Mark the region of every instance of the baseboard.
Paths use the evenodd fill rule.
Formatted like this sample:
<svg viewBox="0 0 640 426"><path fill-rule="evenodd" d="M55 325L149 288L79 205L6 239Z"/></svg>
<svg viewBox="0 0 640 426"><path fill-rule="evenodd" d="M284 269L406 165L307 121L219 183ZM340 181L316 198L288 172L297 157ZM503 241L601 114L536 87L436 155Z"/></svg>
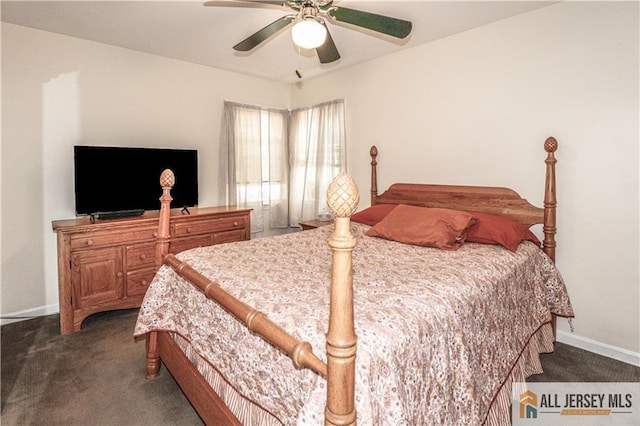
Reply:
<svg viewBox="0 0 640 426"><path fill-rule="evenodd" d="M59 304L54 304L38 307L16 312L7 314L2 314L0 318L1 318L0 325L4 325L34 318L36 317L49 315L59 313Z"/></svg>
<svg viewBox="0 0 640 426"><path fill-rule="evenodd" d="M624 362L632 365L640 367L640 353L617 347L596 341L588 338L564 331L558 330L556 337L557 341L604 356Z"/></svg>

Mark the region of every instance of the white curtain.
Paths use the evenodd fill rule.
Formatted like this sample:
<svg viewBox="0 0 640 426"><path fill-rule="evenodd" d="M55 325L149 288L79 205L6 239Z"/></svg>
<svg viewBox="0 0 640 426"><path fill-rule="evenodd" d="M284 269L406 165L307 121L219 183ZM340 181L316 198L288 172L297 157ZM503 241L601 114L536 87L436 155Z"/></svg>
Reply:
<svg viewBox="0 0 640 426"><path fill-rule="evenodd" d="M300 221L315 219L319 213L328 210L326 195L327 189L332 179L340 173L346 171L345 100L336 100L330 102L298 109L292 110L289 132L290 179L289 196L290 226L297 226Z"/></svg>
<svg viewBox="0 0 640 426"><path fill-rule="evenodd" d="M285 110L272 109L234 103L225 101L221 141L221 193L226 195L226 204L251 208L251 233L265 231L265 217L270 228L288 228L288 191L287 136L289 112Z"/></svg>

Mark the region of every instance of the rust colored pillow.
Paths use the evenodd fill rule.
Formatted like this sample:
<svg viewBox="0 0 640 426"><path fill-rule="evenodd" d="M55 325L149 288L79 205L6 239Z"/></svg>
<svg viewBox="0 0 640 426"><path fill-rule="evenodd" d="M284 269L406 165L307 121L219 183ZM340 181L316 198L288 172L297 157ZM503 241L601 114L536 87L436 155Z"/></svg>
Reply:
<svg viewBox="0 0 640 426"><path fill-rule="evenodd" d="M473 217L470 213L449 209L421 207L401 204L388 213L382 220L367 231L366 235L378 237L403 243L449 250L456 250L465 242L467 228L473 223Z"/></svg>
<svg viewBox="0 0 640 426"><path fill-rule="evenodd" d="M376 224L381 221L384 217L398 205L395 204L378 204L367 208L361 211L356 213L351 216L351 221L360 223L372 226Z"/></svg>
<svg viewBox="0 0 640 426"><path fill-rule="evenodd" d="M467 241L488 244L498 244L514 252L522 241L529 240L540 246L540 241L529 229L526 225L521 224L510 218L486 213L479 213L473 212L476 223L470 227L467 233Z"/></svg>

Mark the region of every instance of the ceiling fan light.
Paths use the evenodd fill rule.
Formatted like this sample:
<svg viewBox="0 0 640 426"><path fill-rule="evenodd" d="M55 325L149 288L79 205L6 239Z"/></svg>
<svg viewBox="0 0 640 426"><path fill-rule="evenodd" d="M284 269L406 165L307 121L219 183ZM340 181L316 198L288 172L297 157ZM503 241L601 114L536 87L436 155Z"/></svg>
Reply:
<svg viewBox="0 0 640 426"><path fill-rule="evenodd" d="M323 44L326 38L327 31L324 25L314 19L303 19L295 24L292 30L292 36L294 43L302 48L309 49L317 48Z"/></svg>

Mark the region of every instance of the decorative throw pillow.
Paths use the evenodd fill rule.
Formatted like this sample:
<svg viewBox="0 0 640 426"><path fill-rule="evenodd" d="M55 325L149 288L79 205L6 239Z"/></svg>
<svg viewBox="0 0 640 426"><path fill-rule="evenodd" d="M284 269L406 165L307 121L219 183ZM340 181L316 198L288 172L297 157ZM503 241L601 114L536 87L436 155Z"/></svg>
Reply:
<svg viewBox="0 0 640 426"><path fill-rule="evenodd" d="M385 216L397 206L396 204L378 204L367 208L363 210L352 215L350 220L353 222L356 222L372 226L376 224L382 220Z"/></svg>
<svg viewBox="0 0 640 426"><path fill-rule="evenodd" d="M469 213L450 209L421 207L401 204L397 206L379 222L367 231L366 235L382 238L408 244L438 248L446 250L456 250L465 242L467 228L473 223L473 216Z"/></svg>
<svg viewBox="0 0 640 426"><path fill-rule="evenodd" d="M470 227L467 232L467 241L488 244L498 244L510 250L515 252L520 242L527 240L531 241L540 246L540 241L529 229L526 225L519 223L508 217L495 215L486 213L471 212L476 220L475 224Z"/></svg>

